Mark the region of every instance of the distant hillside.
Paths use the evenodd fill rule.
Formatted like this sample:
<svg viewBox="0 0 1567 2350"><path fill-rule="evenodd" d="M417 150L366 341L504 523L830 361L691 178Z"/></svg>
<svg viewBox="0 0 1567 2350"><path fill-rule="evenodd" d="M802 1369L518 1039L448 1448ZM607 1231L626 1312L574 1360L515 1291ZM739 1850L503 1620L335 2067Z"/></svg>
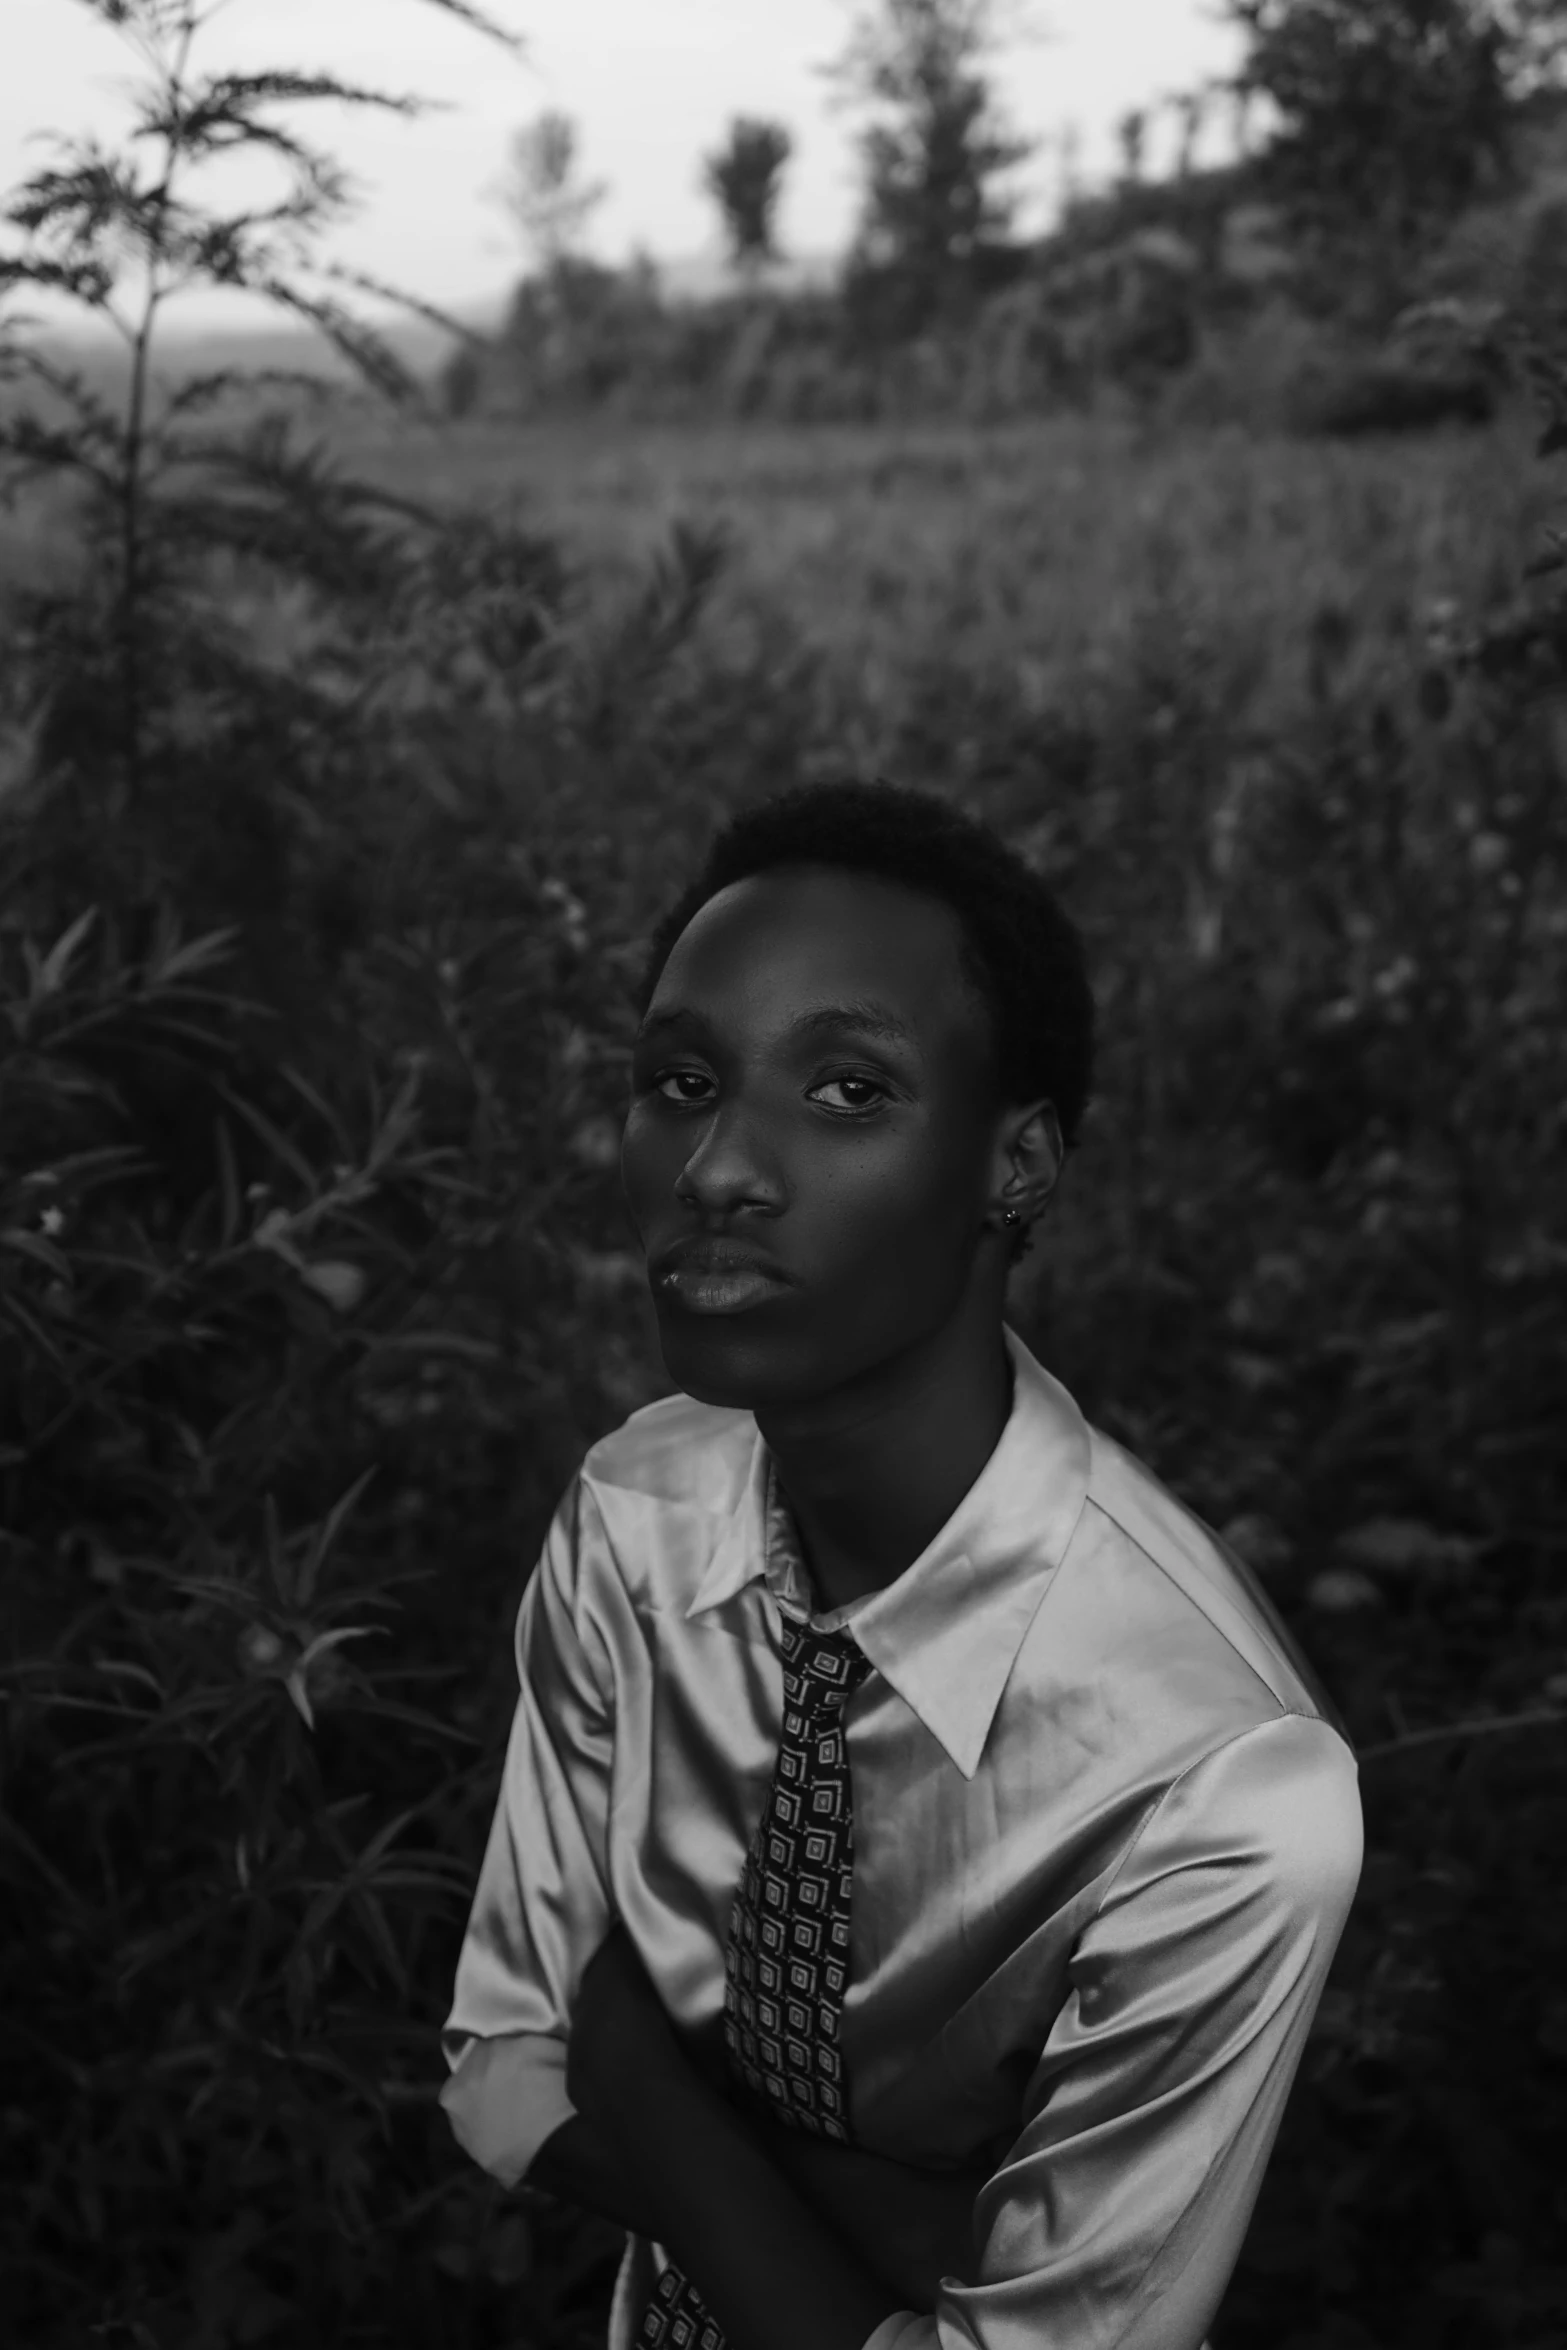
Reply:
<svg viewBox="0 0 1567 2350"><path fill-rule="evenodd" d="M230 368L246 374L275 369L309 373L336 384L354 382L354 371L325 338L304 327L282 324L207 329L173 321L160 336L157 366L164 379L177 383L196 375ZM656 262L652 267L661 297L677 306L720 300L737 290L737 274L720 254ZM422 380L433 376L451 352L453 338L421 318L396 313L372 319L380 334L409 371ZM44 339L52 354L107 391L123 380L127 363L122 345L108 333L59 331ZM778 296L814 290L830 285L838 265L831 255L814 254L787 258L768 273L767 288ZM483 336L498 328L510 302L510 289L502 289L489 303L468 305L456 315L460 324Z"/></svg>
<svg viewBox="0 0 1567 2350"><path fill-rule="evenodd" d="M722 254L712 253L655 263L655 273L662 296L672 303L716 301L742 290L747 282ZM769 291L778 295L825 290L835 281L841 267L841 257L823 252L787 256L772 266L764 280Z"/></svg>
<svg viewBox="0 0 1567 2350"><path fill-rule="evenodd" d="M353 381L353 370L324 337L302 327L261 326L251 329L209 329L173 325L157 342L157 372L174 384L196 375L231 368L246 374L275 369L304 372L336 384ZM43 338L46 349L61 363L73 367L95 387L108 391L124 381L128 362L123 346L108 334L58 331ZM401 317L374 321L382 337L406 367L418 377L428 376L448 353L452 338L422 320Z"/></svg>

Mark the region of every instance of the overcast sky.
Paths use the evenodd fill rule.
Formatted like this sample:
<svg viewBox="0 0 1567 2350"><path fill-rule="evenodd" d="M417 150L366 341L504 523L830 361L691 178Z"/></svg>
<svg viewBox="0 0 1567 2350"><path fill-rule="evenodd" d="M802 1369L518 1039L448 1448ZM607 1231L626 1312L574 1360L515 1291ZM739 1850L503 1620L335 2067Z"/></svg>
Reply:
<svg viewBox="0 0 1567 2350"><path fill-rule="evenodd" d="M699 185L700 160L737 111L782 118L797 138L781 226L787 248L812 256L842 247L854 209L853 124L833 110L819 68L842 48L852 0L492 0L494 13L525 37L526 55L515 61L420 0L231 0L208 36L211 63L318 67L444 101L449 110L414 124L321 114L318 125L361 185L361 211L337 236L337 257L455 307L484 300L515 275L514 250L486 190L499 169L509 131L548 104L578 120L585 169L610 189L594 221L593 248L612 262L640 247L663 259L685 260L717 246L712 210ZM1022 176L1033 222L1045 216L1060 173L1055 144L1066 124L1078 126L1088 173L1106 168L1119 115L1223 70L1233 53L1210 0L1023 0L1033 32L1007 48L998 77L1007 112L1017 130L1043 143ZM117 99L135 60L82 0L0 0L0 188L8 188L48 152L34 134L60 129L113 132Z"/></svg>

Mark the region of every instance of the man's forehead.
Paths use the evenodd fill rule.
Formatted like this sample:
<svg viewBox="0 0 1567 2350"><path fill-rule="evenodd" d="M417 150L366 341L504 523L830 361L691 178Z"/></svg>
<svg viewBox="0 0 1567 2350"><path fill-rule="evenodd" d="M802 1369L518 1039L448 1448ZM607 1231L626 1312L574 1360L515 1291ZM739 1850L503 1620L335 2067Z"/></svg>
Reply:
<svg viewBox="0 0 1567 2350"><path fill-rule="evenodd" d="M828 867L787 867L747 877L722 889L700 909L674 944L654 997L659 1004L692 986L748 989L748 983L786 989L800 1010L857 1004L883 1023L918 1027L950 1017L974 999L964 962L962 926L954 910L929 892L874 874Z"/></svg>

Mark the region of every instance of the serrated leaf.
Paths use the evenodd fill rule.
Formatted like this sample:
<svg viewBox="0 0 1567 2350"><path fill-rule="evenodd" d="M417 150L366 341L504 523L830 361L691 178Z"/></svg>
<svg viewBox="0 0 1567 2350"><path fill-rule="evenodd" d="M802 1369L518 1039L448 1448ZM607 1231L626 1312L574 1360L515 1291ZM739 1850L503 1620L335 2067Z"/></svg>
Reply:
<svg viewBox="0 0 1567 2350"><path fill-rule="evenodd" d="M366 1349L366 1356L449 1356L487 1366L502 1360L502 1348L493 1342L473 1339L459 1333L435 1330L386 1333L373 1338Z"/></svg>
<svg viewBox="0 0 1567 2350"><path fill-rule="evenodd" d="M488 10L476 4L476 0L424 0L426 4L497 43L515 54L521 54L525 45L521 37L508 29Z"/></svg>
<svg viewBox="0 0 1567 2350"><path fill-rule="evenodd" d="M373 1466L363 1472L333 1506L314 1536L300 1572L299 1581L300 1604L307 1608L311 1605L318 1586L322 1568L342 1526L376 1473Z"/></svg>
<svg viewBox="0 0 1567 2350"><path fill-rule="evenodd" d="M219 1177L219 1196L221 1201L220 1246L226 1250L234 1247L239 1238L243 1224L243 1206L232 1140L226 1121L218 1117L214 1122L214 1135Z"/></svg>
<svg viewBox="0 0 1567 2350"><path fill-rule="evenodd" d="M292 1954L303 1959L309 1947L344 1904L360 1896L393 1842L418 1812L420 1806L409 1807L384 1824L339 1880L320 1888L298 1930Z"/></svg>
<svg viewBox="0 0 1567 2350"><path fill-rule="evenodd" d="M407 1995L408 1983L406 1964L388 1925L383 1907L373 1892L361 1888L351 1898L351 1911L362 1926L388 1974L400 1993Z"/></svg>
<svg viewBox="0 0 1567 2350"><path fill-rule="evenodd" d="M329 399L339 388L333 378L302 369L273 367L256 369L222 368L187 378L167 398L160 437L169 464L202 461L200 448L188 449L178 436L167 430L175 421L197 415L235 393L251 403L260 392L284 391L314 399Z"/></svg>
<svg viewBox="0 0 1567 2350"><path fill-rule="evenodd" d="M171 934L166 944L161 941L147 969L146 982L151 988L171 988L230 959L238 932L230 926L212 931L180 944L176 934Z"/></svg>
<svg viewBox="0 0 1567 2350"><path fill-rule="evenodd" d="M378 111L412 119L428 111L431 102L418 96L393 93L346 82L332 75L261 71L215 74L182 90L177 98L145 109L140 118L143 128L156 137L176 139L191 154L261 145L296 160L311 160L310 151L284 127L262 119L261 109L325 102Z"/></svg>
<svg viewBox="0 0 1567 2350"><path fill-rule="evenodd" d="M1334 1545L1336 1554L1353 1567L1393 1577L1439 1574L1470 1565L1477 1546L1465 1536L1441 1531L1419 1521L1386 1517L1369 1520L1341 1535Z"/></svg>
<svg viewBox="0 0 1567 2350"><path fill-rule="evenodd" d="M315 1172L308 1160L262 1111L221 1083L217 1089L224 1100L245 1121L281 1162L295 1174L308 1192L313 1193L316 1187Z"/></svg>
<svg viewBox="0 0 1567 2350"><path fill-rule="evenodd" d="M423 396L421 384L378 331L328 294L315 294L275 273L264 278L256 287L268 300L312 326L368 386L397 407L416 406Z"/></svg>
<svg viewBox="0 0 1567 2350"><path fill-rule="evenodd" d="M68 1260L44 1238L20 1228L0 1229L0 1245L39 1262L58 1279L68 1282L72 1279L72 1269Z"/></svg>
<svg viewBox="0 0 1567 2350"><path fill-rule="evenodd" d="M351 1314L362 1303L368 1288L367 1276L359 1265L341 1260L318 1260L302 1263L296 1268L300 1281L340 1315Z"/></svg>
<svg viewBox="0 0 1567 2350"><path fill-rule="evenodd" d="M321 1655L327 1654L349 1641L384 1634L385 1627L371 1625L364 1626L338 1627L314 1637L301 1655L299 1661L301 1669L307 1669L314 1659Z"/></svg>
<svg viewBox="0 0 1567 2350"><path fill-rule="evenodd" d="M14 1294L0 1295L0 1318L10 1320L54 1366L64 1379L70 1380L70 1368L62 1350Z"/></svg>
<svg viewBox="0 0 1567 2350"><path fill-rule="evenodd" d="M312 1705L302 1669L297 1663L284 1678L284 1686L289 1697L307 1727L314 1732L316 1724Z"/></svg>
<svg viewBox="0 0 1567 2350"><path fill-rule="evenodd" d="M99 1659L96 1670L111 1676L134 1681L150 1690L161 1702L165 1693L163 1687L148 1668L128 1660Z"/></svg>
<svg viewBox="0 0 1567 2350"><path fill-rule="evenodd" d="M97 921L97 908L88 908L59 937L38 966L38 991L45 994L57 993L63 986L79 949Z"/></svg>
<svg viewBox="0 0 1567 2350"><path fill-rule="evenodd" d="M331 1134L340 1156L345 1158L350 1155L351 1145L347 1129L341 1119L318 1089L291 1064L283 1064L279 1072L284 1079L318 1115Z"/></svg>
<svg viewBox="0 0 1567 2350"><path fill-rule="evenodd" d="M286 1608L292 1608L294 1596L292 1568L282 1534L275 1498L269 1491L264 1498L263 1505L265 1557L271 1581L282 1605Z"/></svg>

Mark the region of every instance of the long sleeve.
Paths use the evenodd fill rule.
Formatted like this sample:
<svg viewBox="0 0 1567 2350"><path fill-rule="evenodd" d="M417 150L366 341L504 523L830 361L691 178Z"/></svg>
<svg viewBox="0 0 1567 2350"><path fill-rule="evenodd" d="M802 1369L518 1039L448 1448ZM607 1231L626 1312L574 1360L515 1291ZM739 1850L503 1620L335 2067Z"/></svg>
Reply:
<svg viewBox="0 0 1567 2350"><path fill-rule="evenodd" d="M1353 1757L1323 1721L1288 1714L1240 1734L1182 1774L1153 1810L1076 1945L1066 1998L1027 2087L1024 2127L975 2207L984 2256L976 2285L947 2285L932 2316L888 2321L875 2350L1195 2350L1199 2350L1237 2258L1294 2073L1359 1876L1361 1824Z"/></svg>
<svg viewBox="0 0 1567 2350"><path fill-rule="evenodd" d="M493 1820L456 1976L453 2005L441 2040L452 2073L441 2099L456 2137L473 2159L509 2187L522 2179L543 2142L574 2112L564 2088L570 2016L582 1973L610 1927L605 1837L613 1745L607 1669L579 1600L582 1545L594 1536L593 1502L579 1479L560 1507L520 1606L515 1641L520 1690Z"/></svg>

